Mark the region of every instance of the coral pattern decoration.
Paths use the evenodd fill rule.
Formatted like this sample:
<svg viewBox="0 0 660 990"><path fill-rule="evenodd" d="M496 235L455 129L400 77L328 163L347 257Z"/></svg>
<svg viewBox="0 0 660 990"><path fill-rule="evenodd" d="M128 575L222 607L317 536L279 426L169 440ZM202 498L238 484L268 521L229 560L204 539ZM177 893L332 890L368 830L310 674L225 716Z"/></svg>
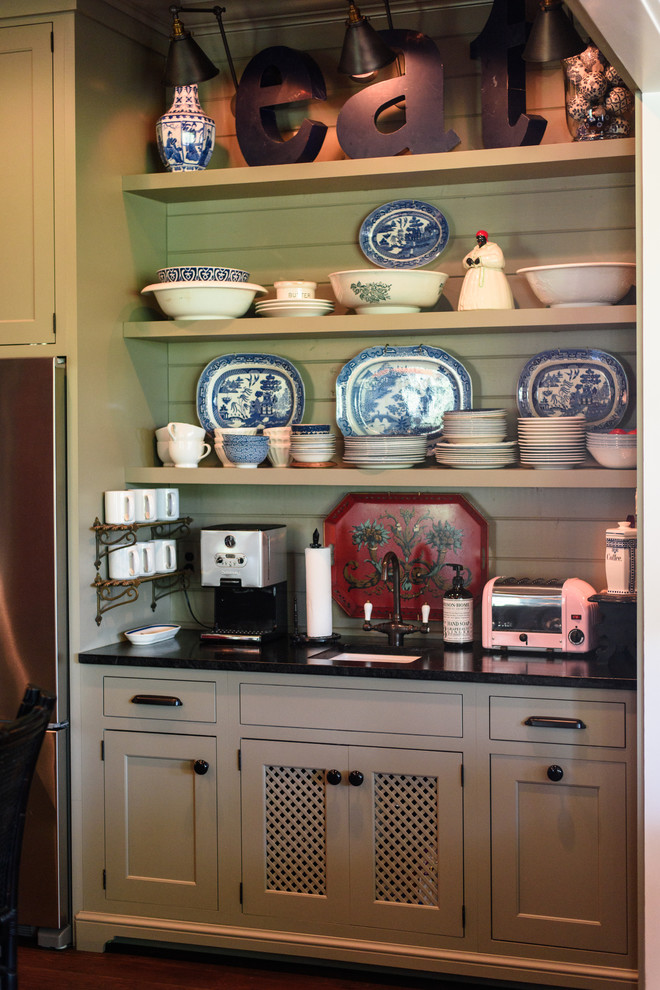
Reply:
<svg viewBox="0 0 660 990"><path fill-rule="evenodd" d="M382 562L387 551L394 551L400 560L402 617L416 619L424 602L431 606L430 619L441 619L444 593L452 586L453 571L450 565L460 563L464 569L466 586L479 601L488 573L488 523L462 495L445 493L350 493L345 496L326 518L324 524L324 545L334 547L332 575L333 598L346 614L352 617L363 617L365 601L373 604L373 618L387 617L392 610L392 587L390 579L384 576Z"/></svg>

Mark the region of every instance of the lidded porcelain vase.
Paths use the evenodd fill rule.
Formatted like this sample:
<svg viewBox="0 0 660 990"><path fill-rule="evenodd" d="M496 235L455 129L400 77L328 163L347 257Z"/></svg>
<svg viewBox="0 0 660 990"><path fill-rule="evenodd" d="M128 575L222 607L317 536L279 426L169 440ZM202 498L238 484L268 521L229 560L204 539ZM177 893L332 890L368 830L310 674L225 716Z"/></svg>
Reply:
<svg viewBox="0 0 660 990"><path fill-rule="evenodd" d="M169 171L192 171L203 170L208 164L214 149L215 139L215 121L203 111L199 102L197 83L175 87L174 101L168 111L160 117L156 125L156 131L159 154L163 163Z"/></svg>

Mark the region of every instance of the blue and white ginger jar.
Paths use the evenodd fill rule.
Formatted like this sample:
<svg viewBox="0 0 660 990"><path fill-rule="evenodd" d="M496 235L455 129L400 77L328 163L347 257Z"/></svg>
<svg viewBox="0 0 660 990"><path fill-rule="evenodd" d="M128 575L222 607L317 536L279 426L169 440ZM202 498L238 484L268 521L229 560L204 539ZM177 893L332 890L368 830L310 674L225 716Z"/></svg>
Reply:
<svg viewBox="0 0 660 990"><path fill-rule="evenodd" d="M209 163L215 144L215 121L203 111L199 102L197 84L175 87L174 101L168 111L158 119L156 130L159 153L163 163L169 171L192 171L203 170Z"/></svg>

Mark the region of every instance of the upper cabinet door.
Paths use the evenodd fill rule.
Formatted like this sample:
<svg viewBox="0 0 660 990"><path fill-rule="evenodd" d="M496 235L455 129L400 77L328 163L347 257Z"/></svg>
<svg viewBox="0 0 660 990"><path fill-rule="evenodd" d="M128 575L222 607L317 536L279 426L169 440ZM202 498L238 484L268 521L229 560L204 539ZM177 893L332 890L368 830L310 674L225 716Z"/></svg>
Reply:
<svg viewBox="0 0 660 990"><path fill-rule="evenodd" d="M53 63L50 23L0 28L0 119L4 122L5 134L0 162L0 231L0 345L55 342L54 323L55 302L54 297L53 84Z"/></svg>

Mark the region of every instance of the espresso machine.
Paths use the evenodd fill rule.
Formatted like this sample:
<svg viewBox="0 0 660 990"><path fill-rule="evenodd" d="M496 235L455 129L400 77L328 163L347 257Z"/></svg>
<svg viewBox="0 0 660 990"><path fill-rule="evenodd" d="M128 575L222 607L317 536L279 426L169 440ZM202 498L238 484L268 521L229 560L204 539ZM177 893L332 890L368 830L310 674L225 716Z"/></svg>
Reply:
<svg viewBox="0 0 660 990"><path fill-rule="evenodd" d="M201 586L215 587L214 628L201 634L202 640L245 642L255 644L287 635L286 532L286 526L278 524L267 525L219 524L201 530Z"/></svg>

